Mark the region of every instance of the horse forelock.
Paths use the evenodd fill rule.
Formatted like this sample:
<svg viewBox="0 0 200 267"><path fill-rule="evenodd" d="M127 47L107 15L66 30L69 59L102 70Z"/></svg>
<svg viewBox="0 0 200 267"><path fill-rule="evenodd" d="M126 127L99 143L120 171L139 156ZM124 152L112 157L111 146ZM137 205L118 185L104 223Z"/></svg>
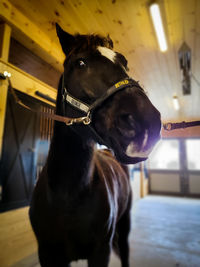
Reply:
<svg viewBox="0 0 200 267"><path fill-rule="evenodd" d="M98 46L105 47L111 49L113 48L113 44L112 41L108 36L108 38L95 34L88 35L84 35L76 34L75 36L75 40L74 47L72 47L74 53L96 50Z"/></svg>

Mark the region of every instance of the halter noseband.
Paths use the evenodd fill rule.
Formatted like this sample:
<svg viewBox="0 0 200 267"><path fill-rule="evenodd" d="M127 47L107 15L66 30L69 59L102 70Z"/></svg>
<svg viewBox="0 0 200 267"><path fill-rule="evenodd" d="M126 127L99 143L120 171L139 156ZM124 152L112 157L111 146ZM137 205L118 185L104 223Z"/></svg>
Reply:
<svg viewBox="0 0 200 267"><path fill-rule="evenodd" d="M69 122L66 123L66 125L72 125L76 123L82 123L85 125L89 125L91 122L91 116L93 111L99 106L107 99L111 96L125 88L133 86L141 88L139 84L135 81L130 78L127 78L116 83L112 86L99 98L90 105L87 104L74 97L69 93L64 85L64 76L63 74L62 88L63 96L63 101L65 101L68 103L73 107L85 113L87 115L85 116L76 118L72 118Z"/></svg>

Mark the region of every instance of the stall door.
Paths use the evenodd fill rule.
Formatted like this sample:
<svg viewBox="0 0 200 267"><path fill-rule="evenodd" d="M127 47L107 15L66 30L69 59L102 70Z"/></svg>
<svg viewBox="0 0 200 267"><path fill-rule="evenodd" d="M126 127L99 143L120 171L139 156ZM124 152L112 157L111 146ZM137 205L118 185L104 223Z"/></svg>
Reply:
<svg viewBox="0 0 200 267"><path fill-rule="evenodd" d="M35 148L36 142L39 132L39 119L36 113L27 110L15 103L13 96L9 92L7 102L7 106L5 124L3 147L2 156L0 163L0 184L1 188L0 207L0 211L4 211L15 208L21 207L29 204L35 181L35 176L36 170L34 162L35 160ZM39 104L32 98L18 92L20 98L27 104L35 108L39 108Z"/></svg>

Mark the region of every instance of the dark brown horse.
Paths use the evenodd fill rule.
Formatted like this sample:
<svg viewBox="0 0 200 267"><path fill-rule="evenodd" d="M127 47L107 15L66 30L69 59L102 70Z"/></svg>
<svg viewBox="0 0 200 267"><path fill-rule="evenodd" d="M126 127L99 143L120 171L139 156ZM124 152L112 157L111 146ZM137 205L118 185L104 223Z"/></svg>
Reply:
<svg viewBox="0 0 200 267"><path fill-rule="evenodd" d="M131 191L127 169L124 164L135 163L146 159L160 135L161 122L159 113L151 103L138 83L127 76L127 62L124 56L112 50L113 46L111 38L103 38L97 35L77 35L73 36L65 32L57 24L57 32L63 50L67 57L64 63L64 71L59 84L57 99L56 114L74 118L67 126L62 122L55 122L54 133L47 161L39 178L34 192L30 209L30 217L33 229L38 241L38 249L40 262L42 267L69 267L72 260L87 259L89 267L108 267L110 253L112 248L116 251L120 258L123 267L129 267L129 255L128 236L130 228ZM97 150L95 146L97 142L110 148L113 152Z"/></svg>

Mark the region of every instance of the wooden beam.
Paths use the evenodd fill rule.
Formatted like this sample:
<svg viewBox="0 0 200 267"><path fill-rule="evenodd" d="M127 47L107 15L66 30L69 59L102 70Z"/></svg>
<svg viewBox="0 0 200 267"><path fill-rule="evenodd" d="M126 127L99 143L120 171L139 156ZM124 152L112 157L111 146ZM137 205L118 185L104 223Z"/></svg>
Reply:
<svg viewBox="0 0 200 267"><path fill-rule="evenodd" d="M21 70L13 65L9 63L4 62L0 59L0 72L8 71L12 75L11 77L12 87L16 89L35 98L52 106L56 106L53 103L35 94L36 91L38 91L45 95L47 95L53 99L56 100L57 90L41 81L34 77ZM2 82L1 86L7 85L7 81L6 80Z"/></svg>
<svg viewBox="0 0 200 267"><path fill-rule="evenodd" d="M162 129L161 134L162 138L199 138L200 136L200 126L194 126L196 127L192 127L183 129L178 129L170 131L165 131L167 130ZM196 119L191 119L191 121L196 120L200 120L200 118L194 118Z"/></svg>
<svg viewBox="0 0 200 267"><path fill-rule="evenodd" d="M140 165L140 197L143 198L147 195L148 195L148 179L144 176L146 176L145 173L144 166L144 162L141 162Z"/></svg>
<svg viewBox="0 0 200 267"><path fill-rule="evenodd" d="M3 145L3 139L4 129L5 117L6 111L7 97L7 93L8 85L5 83L0 81L0 159L1 157Z"/></svg>
<svg viewBox="0 0 200 267"><path fill-rule="evenodd" d="M11 28L8 24L2 23L4 24L0 24L0 58L5 61L8 61L9 51L10 44Z"/></svg>
<svg viewBox="0 0 200 267"><path fill-rule="evenodd" d="M0 0L0 18L7 22L12 28L12 34L14 38L22 44L55 68L61 72L63 71L63 67L64 55L62 51L60 46L51 40L48 35L44 33L41 29L9 2L6 0Z"/></svg>
<svg viewBox="0 0 200 267"><path fill-rule="evenodd" d="M6 110L7 99L7 95L8 87L6 83L2 81L0 81L0 158L1 158L3 142L4 126ZM9 27L6 23L0 25L0 56L1 60L8 61L9 51L10 44L11 30L10 25Z"/></svg>

